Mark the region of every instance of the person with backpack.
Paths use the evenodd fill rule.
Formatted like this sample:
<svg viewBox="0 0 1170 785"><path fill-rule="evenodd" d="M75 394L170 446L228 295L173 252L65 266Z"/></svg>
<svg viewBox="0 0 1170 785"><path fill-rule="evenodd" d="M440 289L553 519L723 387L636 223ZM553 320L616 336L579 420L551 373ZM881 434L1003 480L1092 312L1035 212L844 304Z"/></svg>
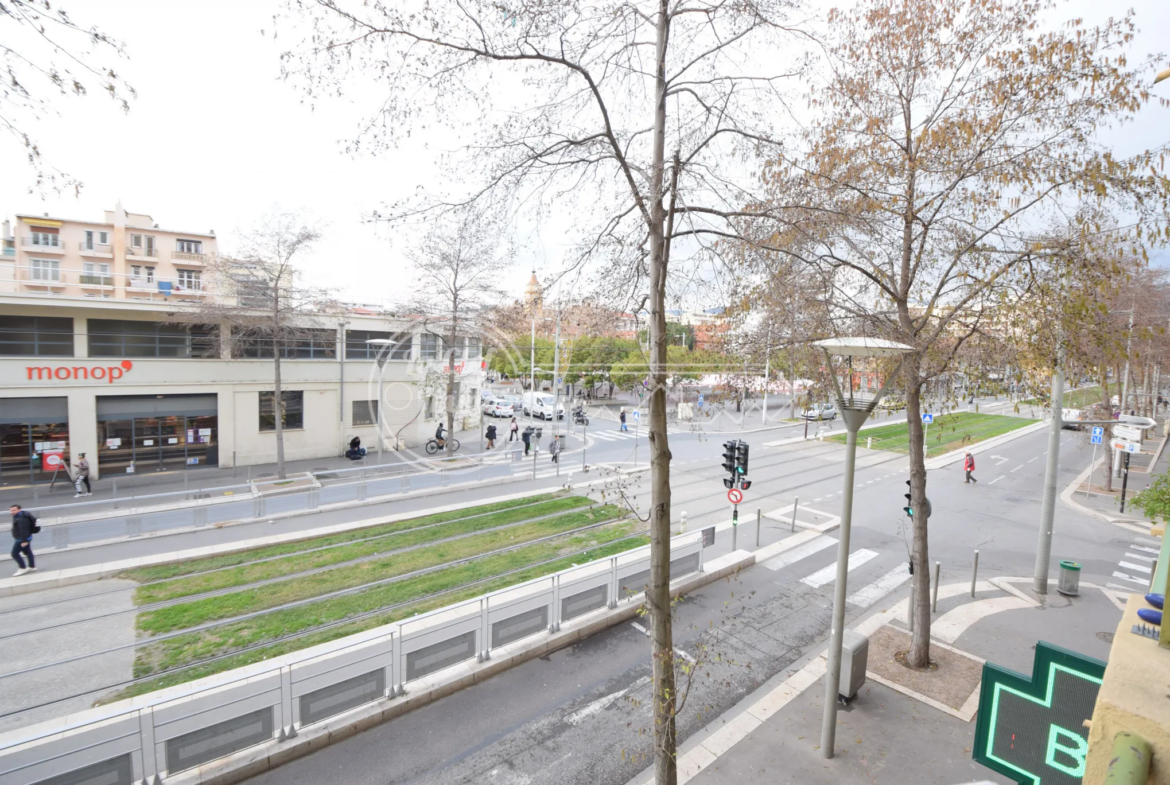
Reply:
<svg viewBox="0 0 1170 785"><path fill-rule="evenodd" d="M486 428L487 449L489 450L494 447L494 443L497 437L497 429L495 424L491 424Z"/></svg>
<svg viewBox="0 0 1170 785"><path fill-rule="evenodd" d="M966 474L966 483L977 483L977 479L972 475L975 469L975 460L973 456L970 452L967 452L964 461L964 467Z"/></svg>
<svg viewBox="0 0 1170 785"><path fill-rule="evenodd" d="M519 426L517 421L515 417L512 417L510 425L510 433L509 442L516 441L519 437Z"/></svg>
<svg viewBox="0 0 1170 785"><path fill-rule="evenodd" d="M22 509L19 504L12 504L9 509L12 516L12 533L14 544L11 553L12 557L18 565L18 569L14 574L14 578L36 570L35 559L31 546L32 536L41 530L34 515ZM22 554L28 557L28 567L26 567Z"/></svg>

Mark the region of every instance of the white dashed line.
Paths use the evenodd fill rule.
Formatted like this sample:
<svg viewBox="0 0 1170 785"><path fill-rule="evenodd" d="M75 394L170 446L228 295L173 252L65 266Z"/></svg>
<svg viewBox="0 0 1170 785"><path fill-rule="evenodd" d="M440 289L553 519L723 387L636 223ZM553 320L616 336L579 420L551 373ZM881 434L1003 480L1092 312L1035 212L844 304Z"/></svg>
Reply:
<svg viewBox="0 0 1170 785"><path fill-rule="evenodd" d="M1001 479L1003 479L1005 475L1001 475L994 478L996 479L991 480L988 484L993 484Z"/></svg>
<svg viewBox="0 0 1170 785"><path fill-rule="evenodd" d="M1038 459L1040 456L1036 456L1029 460L1027 463L1030 463Z"/></svg>
<svg viewBox="0 0 1170 785"><path fill-rule="evenodd" d="M1025 466L1022 464L1018 466L1010 471L1014 473Z"/></svg>

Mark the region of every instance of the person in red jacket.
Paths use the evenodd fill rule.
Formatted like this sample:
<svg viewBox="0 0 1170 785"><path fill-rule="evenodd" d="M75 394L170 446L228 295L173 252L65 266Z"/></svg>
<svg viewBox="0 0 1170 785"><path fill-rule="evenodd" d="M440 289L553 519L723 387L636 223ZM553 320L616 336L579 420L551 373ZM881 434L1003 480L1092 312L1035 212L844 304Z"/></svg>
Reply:
<svg viewBox="0 0 1170 785"><path fill-rule="evenodd" d="M973 475L975 468L975 461L973 455L969 452L965 454L964 467L966 474L966 483L977 482L977 480Z"/></svg>

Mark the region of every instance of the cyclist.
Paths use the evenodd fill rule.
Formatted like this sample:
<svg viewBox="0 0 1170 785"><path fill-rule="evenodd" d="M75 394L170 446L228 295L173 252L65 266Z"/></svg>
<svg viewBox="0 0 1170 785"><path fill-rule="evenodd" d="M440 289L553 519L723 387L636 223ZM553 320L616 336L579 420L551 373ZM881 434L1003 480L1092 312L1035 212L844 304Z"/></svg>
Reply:
<svg viewBox="0 0 1170 785"><path fill-rule="evenodd" d="M439 448L442 449L445 447L445 430L444 425L440 421L435 433L435 440Z"/></svg>

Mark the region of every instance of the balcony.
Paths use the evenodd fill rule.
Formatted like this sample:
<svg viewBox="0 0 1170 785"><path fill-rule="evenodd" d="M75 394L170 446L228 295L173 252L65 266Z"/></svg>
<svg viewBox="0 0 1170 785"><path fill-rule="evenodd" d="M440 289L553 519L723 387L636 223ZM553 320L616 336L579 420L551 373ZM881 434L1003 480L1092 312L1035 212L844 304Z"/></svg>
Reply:
<svg viewBox="0 0 1170 785"><path fill-rule="evenodd" d="M171 258L173 263L180 263L186 265L203 265L207 258L207 254L174 251Z"/></svg>
<svg viewBox="0 0 1170 785"><path fill-rule="evenodd" d="M113 276L106 274L100 274L82 273L79 277L79 284L83 287L111 288L115 285Z"/></svg>
<svg viewBox="0 0 1170 785"><path fill-rule="evenodd" d="M20 268L19 275L21 281L26 287L37 289L56 290L63 289L67 286L66 276L62 271L54 269L32 268Z"/></svg>
<svg viewBox="0 0 1170 785"><path fill-rule="evenodd" d="M46 253L61 254L65 253L65 248L57 242L46 244L39 240L34 241L33 237L23 237L20 244L25 248L27 253ZM55 241L57 236L52 236Z"/></svg>
<svg viewBox="0 0 1170 785"><path fill-rule="evenodd" d="M126 253L128 260L137 261L157 261L158 257L157 248L140 248L129 247Z"/></svg>
<svg viewBox="0 0 1170 785"><path fill-rule="evenodd" d="M99 257L112 258L112 246L108 244L101 244L82 241L78 244L82 256L94 256Z"/></svg>

